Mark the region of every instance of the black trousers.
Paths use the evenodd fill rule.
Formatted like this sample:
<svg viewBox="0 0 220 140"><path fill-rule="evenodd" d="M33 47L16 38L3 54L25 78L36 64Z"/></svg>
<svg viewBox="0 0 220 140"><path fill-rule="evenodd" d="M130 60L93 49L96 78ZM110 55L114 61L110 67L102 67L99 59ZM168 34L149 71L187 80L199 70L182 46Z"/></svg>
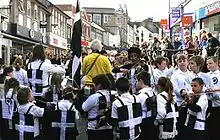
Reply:
<svg viewBox="0 0 220 140"><path fill-rule="evenodd" d="M111 129L107 129L105 130L87 130L88 136L88 140L113 140L113 130Z"/></svg>
<svg viewBox="0 0 220 140"><path fill-rule="evenodd" d="M185 107L181 107L179 111L179 117L177 121L177 127L178 135L176 136L176 140L186 140L184 138L186 129L185 125L185 121L187 116L187 108Z"/></svg>
<svg viewBox="0 0 220 140"><path fill-rule="evenodd" d="M150 140L158 140L158 135L156 126L154 124L153 118L149 118L147 119L143 119L141 125L140 124L141 129L140 140L146 140L146 138Z"/></svg>
<svg viewBox="0 0 220 140"><path fill-rule="evenodd" d="M220 131L219 132L220 122L220 110L219 106L218 108L213 107L212 109L211 107L210 114L210 115L207 120L207 128L206 126L208 134L210 140L218 140L220 139L219 135Z"/></svg>
<svg viewBox="0 0 220 140"><path fill-rule="evenodd" d="M207 135L208 134L204 131L198 130L187 129L185 137L185 140L208 140Z"/></svg>

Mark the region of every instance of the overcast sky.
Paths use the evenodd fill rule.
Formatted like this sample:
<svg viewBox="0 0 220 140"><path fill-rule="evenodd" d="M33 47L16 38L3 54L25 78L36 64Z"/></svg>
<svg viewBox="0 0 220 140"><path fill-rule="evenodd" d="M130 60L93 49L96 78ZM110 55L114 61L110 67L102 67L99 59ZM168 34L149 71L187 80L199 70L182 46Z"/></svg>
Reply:
<svg viewBox="0 0 220 140"><path fill-rule="evenodd" d="M159 21L162 18L168 18L169 0L79 0L81 4L81 7L103 7L118 8L120 3L121 4L123 5L125 4L127 5L129 16L130 16L132 21L141 20L145 19L148 17L153 17L154 19ZM208 1L206 0L192 0L192 1L186 9L187 12L192 12L193 10L191 9L196 9L196 5L197 5L203 1ZM75 5L76 1L77 0L50 0L52 3L57 4L71 4ZM171 6L177 6L182 0L171 0Z"/></svg>

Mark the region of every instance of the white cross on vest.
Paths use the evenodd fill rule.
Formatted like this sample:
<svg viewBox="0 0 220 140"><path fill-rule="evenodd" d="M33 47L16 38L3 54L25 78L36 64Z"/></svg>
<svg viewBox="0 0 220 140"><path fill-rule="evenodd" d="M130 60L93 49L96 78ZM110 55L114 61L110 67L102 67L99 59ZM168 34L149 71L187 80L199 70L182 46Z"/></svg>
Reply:
<svg viewBox="0 0 220 140"><path fill-rule="evenodd" d="M75 123L69 123L65 122L67 121L67 111L61 111L61 122L52 122L52 127L59 127L60 129L60 140L65 140L65 136L66 128L74 128L75 127Z"/></svg>
<svg viewBox="0 0 220 140"><path fill-rule="evenodd" d="M34 126L29 126L25 125L25 115L20 113L19 114L19 125L15 124L15 129L19 131L19 140L24 140L24 133L26 132L30 132L34 133L35 131Z"/></svg>

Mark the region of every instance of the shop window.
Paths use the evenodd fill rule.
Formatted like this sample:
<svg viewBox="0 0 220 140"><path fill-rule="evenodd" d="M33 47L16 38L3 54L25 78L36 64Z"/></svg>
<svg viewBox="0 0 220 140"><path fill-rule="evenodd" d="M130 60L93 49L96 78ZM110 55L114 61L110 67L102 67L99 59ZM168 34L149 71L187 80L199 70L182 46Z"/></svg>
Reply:
<svg viewBox="0 0 220 140"><path fill-rule="evenodd" d="M31 18L28 18L27 16L27 28L30 29L31 29Z"/></svg>

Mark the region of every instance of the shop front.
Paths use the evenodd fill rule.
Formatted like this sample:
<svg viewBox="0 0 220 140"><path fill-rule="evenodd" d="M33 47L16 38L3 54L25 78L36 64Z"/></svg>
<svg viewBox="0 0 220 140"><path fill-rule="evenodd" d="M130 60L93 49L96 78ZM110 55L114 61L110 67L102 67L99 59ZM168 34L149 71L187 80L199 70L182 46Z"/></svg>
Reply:
<svg viewBox="0 0 220 140"><path fill-rule="evenodd" d="M62 55L60 54L66 55L67 53L67 39L61 37L55 34L50 32L49 35L49 47L51 51L52 49L52 55Z"/></svg>
<svg viewBox="0 0 220 140"><path fill-rule="evenodd" d="M14 23L4 21L0 24L1 34L0 40L1 38L0 44L1 48L0 46L1 55L0 57L4 59L5 64L10 64L10 58L14 58L12 57L16 54L22 55L24 59L31 51L32 53L33 46L37 44L45 44L48 42L43 38L42 34L26 27L22 26L19 25Z"/></svg>
<svg viewBox="0 0 220 140"><path fill-rule="evenodd" d="M205 30L208 34L209 32L213 34L213 36L214 36L218 38L220 37L219 32L220 34L220 1L217 1L211 4L206 6L199 9L200 28L201 29Z"/></svg>

